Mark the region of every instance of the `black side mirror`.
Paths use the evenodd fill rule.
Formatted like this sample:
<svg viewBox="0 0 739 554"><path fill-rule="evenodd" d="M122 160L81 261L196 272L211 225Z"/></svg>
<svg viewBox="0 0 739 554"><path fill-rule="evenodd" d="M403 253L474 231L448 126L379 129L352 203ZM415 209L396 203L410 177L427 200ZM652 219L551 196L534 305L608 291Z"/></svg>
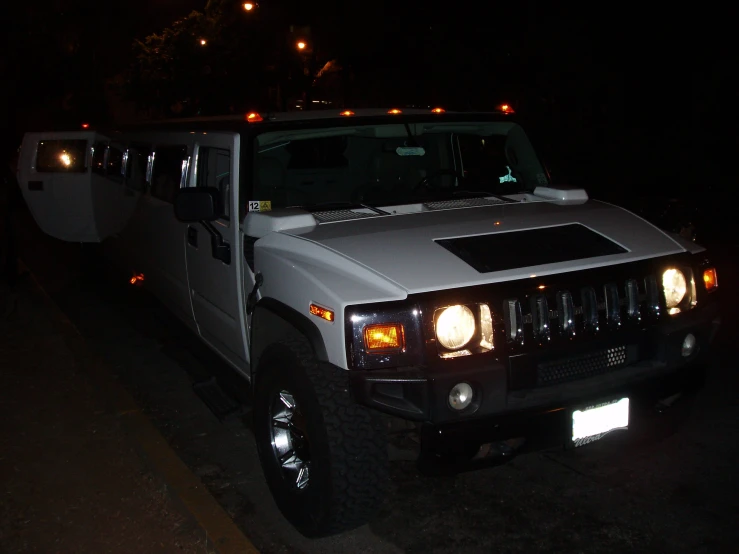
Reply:
<svg viewBox="0 0 739 554"><path fill-rule="evenodd" d="M188 188L179 189L175 197L174 204L175 215L178 220L189 223L205 221L209 222L218 219L220 212L220 191L214 187L192 187Z"/></svg>

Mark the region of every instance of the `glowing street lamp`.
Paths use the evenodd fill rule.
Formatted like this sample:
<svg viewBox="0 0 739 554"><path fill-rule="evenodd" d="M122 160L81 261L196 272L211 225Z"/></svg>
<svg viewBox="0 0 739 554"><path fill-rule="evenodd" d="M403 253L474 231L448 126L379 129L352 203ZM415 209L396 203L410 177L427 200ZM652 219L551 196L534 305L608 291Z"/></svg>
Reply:
<svg viewBox="0 0 739 554"><path fill-rule="evenodd" d="M208 42L204 39L200 39L199 43L200 43L201 46L205 46L207 43Z"/></svg>
<svg viewBox="0 0 739 554"><path fill-rule="evenodd" d="M298 41L296 44L297 49L303 51L307 46L307 44L303 41Z"/></svg>
<svg viewBox="0 0 739 554"><path fill-rule="evenodd" d="M251 11L255 8L255 4L252 2L245 2L243 5L243 9L246 11Z"/></svg>

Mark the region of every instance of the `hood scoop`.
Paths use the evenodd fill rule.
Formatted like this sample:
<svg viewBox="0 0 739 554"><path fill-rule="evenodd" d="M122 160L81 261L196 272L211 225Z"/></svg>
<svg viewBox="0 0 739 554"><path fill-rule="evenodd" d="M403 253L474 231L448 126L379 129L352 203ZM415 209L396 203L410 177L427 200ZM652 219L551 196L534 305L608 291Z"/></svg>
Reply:
<svg viewBox="0 0 739 554"><path fill-rule="evenodd" d="M465 262L480 273L486 273L595 258L629 252L625 248L580 223L525 230L436 240L435 242Z"/></svg>

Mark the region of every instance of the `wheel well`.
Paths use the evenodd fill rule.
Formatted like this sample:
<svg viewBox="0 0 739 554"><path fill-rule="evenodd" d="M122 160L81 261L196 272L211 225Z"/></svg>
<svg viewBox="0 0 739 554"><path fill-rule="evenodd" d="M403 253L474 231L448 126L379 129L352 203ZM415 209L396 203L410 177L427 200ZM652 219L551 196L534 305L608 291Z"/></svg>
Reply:
<svg viewBox="0 0 739 554"><path fill-rule="evenodd" d="M328 361L328 356L323 338L317 326L304 315L279 301L272 298L263 298L257 305L252 316L251 329L250 354L252 379L256 376L261 360L269 351L270 346L283 342L287 337L300 338L304 339L311 347L317 361Z"/></svg>

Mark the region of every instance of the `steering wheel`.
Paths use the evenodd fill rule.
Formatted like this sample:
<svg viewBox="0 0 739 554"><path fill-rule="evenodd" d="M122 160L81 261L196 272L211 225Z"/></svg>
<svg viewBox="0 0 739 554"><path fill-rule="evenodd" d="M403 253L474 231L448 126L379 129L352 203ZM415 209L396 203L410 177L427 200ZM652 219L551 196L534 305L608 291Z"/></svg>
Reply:
<svg viewBox="0 0 739 554"><path fill-rule="evenodd" d="M455 176L460 181L464 181L465 177L462 173L454 169L443 169L438 171L424 177L413 187L412 192L415 193L420 187L424 187L428 190L436 190L436 187L430 187L430 179L446 175Z"/></svg>

